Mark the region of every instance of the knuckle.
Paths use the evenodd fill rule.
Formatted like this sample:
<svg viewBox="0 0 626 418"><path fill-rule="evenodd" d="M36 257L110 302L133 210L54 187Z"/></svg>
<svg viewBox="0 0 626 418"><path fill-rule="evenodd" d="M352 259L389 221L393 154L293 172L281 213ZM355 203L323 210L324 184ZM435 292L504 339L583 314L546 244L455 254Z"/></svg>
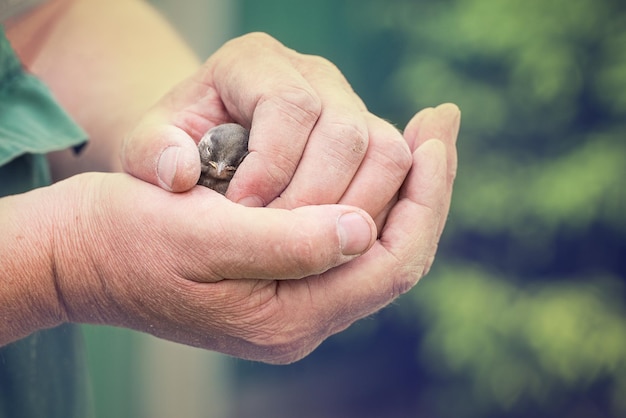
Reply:
<svg viewBox="0 0 626 418"><path fill-rule="evenodd" d="M335 87L340 89L350 94L355 94L350 84L341 71L333 62L321 56L315 55L300 55L301 65L301 70L308 78L315 79L333 80ZM364 104L359 100L360 105L364 107Z"/></svg>
<svg viewBox="0 0 626 418"><path fill-rule="evenodd" d="M413 161L411 153L406 142L400 137L391 141L390 141L385 145L384 150L387 158L390 163L389 168L395 172L401 173L404 176L411 168Z"/></svg>
<svg viewBox="0 0 626 418"><path fill-rule="evenodd" d="M382 209L396 198L392 198L405 181L410 170L413 164L413 158L406 142L400 136L399 140L393 136L382 134L375 131L371 138L370 144L362 170L369 177L366 177L368 184L382 192L378 196L379 200L375 202L377 210L384 210Z"/></svg>
<svg viewBox="0 0 626 418"><path fill-rule="evenodd" d="M394 299L410 291L428 272L434 261L434 252L433 254L420 256L419 259L412 262L403 262L398 264L398 269L393 277L392 294Z"/></svg>
<svg viewBox="0 0 626 418"><path fill-rule="evenodd" d="M324 73L324 74L333 73L333 75L341 74L341 72L337 66L333 62L322 56L316 55L304 55L302 60L306 63L306 67L316 71Z"/></svg>
<svg viewBox="0 0 626 418"><path fill-rule="evenodd" d="M264 32L256 31L258 32L252 32L245 34L240 39L251 40L264 43L269 42L278 42L272 37L268 34Z"/></svg>
<svg viewBox="0 0 626 418"><path fill-rule="evenodd" d="M398 275L394 281L393 290L393 297L394 299L408 292L414 287L424 274L424 266L419 266L413 269L405 271L402 274Z"/></svg>
<svg viewBox="0 0 626 418"><path fill-rule="evenodd" d="M291 248L286 252L289 254L289 265L291 265L292 271L300 277L310 276L308 275L318 274L326 270L330 267L330 262L326 253L325 249L316 244L313 238L314 232L312 231L307 232L307 228L302 228L302 226L295 226L291 237L288 244Z"/></svg>
<svg viewBox="0 0 626 418"><path fill-rule="evenodd" d="M265 174L268 179L265 185L279 185L282 189L289 183L297 166L297 162L282 155L278 152L273 153L274 160L266 163L264 169Z"/></svg>
<svg viewBox="0 0 626 418"><path fill-rule="evenodd" d="M333 122L332 126L337 129L338 134L348 142L352 151L357 154L363 154L366 152L369 140L367 129L365 123L360 123L354 118L346 119Z"/></svg>
<svg viewBox="0 0 626 418"><path fill-rule="evenodd" d="M317 346L318 341L307 325L309 321L299 321L295 317L286 317L283 315L275 315L272 317L265 317L265 320L256 326L253 335L248 335L246 339L248 344L253 347L253 357L258 360L273 364L287 364L292 363L304 357L312 351Z"/></svg>
<svg viewBox="0 0 626 418"><path fill-rule="evenodd" d="M320 98L311 90L303 86L291 85L286 84L273 89L260 97L257 108L268 106L277 111L289 122L294 122L309 129L315 124L321 114L322 108L322 103Z"/></svg>
<svg viewBox="0 0 626 418"><path fill-rule="evenodd" d="M437 249L437 244L436 242L430 250L429 249L430 254L424 254L414 263L399 263L403 266L396 276L393 285L393 297L395 298L410 291L422 278L428 274L434 262Z"/></svg>
<svg viewBox="0 0 626 418"><path fill-rule="evenodd" d="M448 173L448 181L451 185L454 182L457 176L457 166L456 163L453 167L449 168Z"/></svg>
<svg viewBox="0 0 626 418"><path fill-rule="evenodd" d="M232 47L238 49L243 48L251 52L261 52L266 49L276 50L285 48L283 44L270 35L264 32L251 32L227 41L224 45L226 47Z"/></svg>
<svg viewBox="0 0 626 418"><path fill-rule="evenodd" d="M338 118L327 124L323 129L322 135L330 141L331 145L328 147L329 155L333 156L342 165L357 163L361 161L367 151L369 144L369 138L365 124L359 123L358 119L352 118Z"/></svg>

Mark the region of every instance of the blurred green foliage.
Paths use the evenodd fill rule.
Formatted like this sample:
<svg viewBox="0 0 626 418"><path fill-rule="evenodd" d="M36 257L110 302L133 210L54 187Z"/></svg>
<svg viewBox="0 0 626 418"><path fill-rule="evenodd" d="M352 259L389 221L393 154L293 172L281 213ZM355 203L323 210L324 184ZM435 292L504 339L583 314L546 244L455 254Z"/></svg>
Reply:
<svg viewBox="0 0 626 418"><path fill-rule="evenodd" d="M464 379L455 381L438 392L442 416L487 416L495 411L508 412L528 410L529 406L542 410L543 414L536 412L531 416L567 416L577 410L590 414L581 416L607 416L590 412L588 405L575 398L592 390L597 383L609 382L605 391L611 416L620 417L626 412L624 397L626 389L626 313L619 295L623 290L618 281L604 277L588 277L572 279L567 282L547 280L521 287L511 283L508 277L487 273L483 267L462 265L442 268L434 273L434 277L413 293L421 321L427 324L420 355L422 362L436 374L464 375ZM450 399L456 399L464 408L449 410Z"/></svg>
<svg viewBox="0 0 626 418"><path fill-rule="evenodd" d="M566 0L510 0L397 0L392 3L353 0L358 29L394 41L393 60L399 64L377 89L378 98L395 104L391 120L408 119L410 110L448 101L457 103L464 113L459 144L460 166L448 229L444 236L436 270L410 294L425 334L419 353L421 361L446 384L430 388L432 397L439 400L437 416L463 417L486 416L538 416L626 416L626 332L624 251L626 243L626 3L618 1Z"/></svg>

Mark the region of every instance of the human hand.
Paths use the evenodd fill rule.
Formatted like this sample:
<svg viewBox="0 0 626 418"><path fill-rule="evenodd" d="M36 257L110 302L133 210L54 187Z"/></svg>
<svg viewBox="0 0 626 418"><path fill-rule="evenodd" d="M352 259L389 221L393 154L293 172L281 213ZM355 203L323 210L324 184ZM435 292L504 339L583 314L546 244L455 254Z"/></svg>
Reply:
<svg viewBox="0 0 626 418"><path fill-rule="evenodd" d="M55 220L56 242L55 258L56 286L65 309L65 320L117 325L144 331L160 337L241 357L275 363L287 363L305 356L328 336L342 330L361 317L371 314L411 288L427 271L432 262L448 211L456 164L455 140L458 131L459 113L454 105L424 110L414 117L405 130L406 139L413 153L413 167L399 193L397 202L391 209L379 239L374 242L376 230L368 215L356 208L339 205L306 206L290 210L267 208L251 208L236 204L207 189L199 187L182 194L172 194L124 175L91 174L75 177L54 187L64 187L73 212ZM353 228L348 236L338 226L340 218ZM347 240L349 249L340 243Z"/></svg>
<svg viewBox="0 0 626 418"><path fill-rule="evenodd" d="M250 206L269 206L289 209L309 204L343 203L363 208L382 225L385 210L391 204L411 165L410 152L401 134L393 126L368 112L365 106L336 67L322 58L299 54L266 35L250 34L227 43L210 58L196 74L173 89L143 120L125 142L121 159L126 171L139 178L176 192L189 190L198 181L200 166L195 145L206 131L215 125L233 121L251 129L248 155L232 180L227 197Z"/></svg>
<svg viewBox="0 0 626 418"><path fill-rule="evenodd" d="M46 212L41 217L54 233L53 244L54 288L60 299L61 321L96 323L122 326L147 332L180 342L242 355L242 335L253 331L253 325L246 322L257 312L250 312L247 305L273 303L265 288L277 287L276 280L297 279L319 273L350 260L366 251L375 242L376 230L373 220L361 209L340 205L317 205L288 210L264 208L251 208L236 204L206 188L197 187L185 193L173 194L125 174L88 173L74 177L37 192L46 194L35 199L45 203Z"/></svg>

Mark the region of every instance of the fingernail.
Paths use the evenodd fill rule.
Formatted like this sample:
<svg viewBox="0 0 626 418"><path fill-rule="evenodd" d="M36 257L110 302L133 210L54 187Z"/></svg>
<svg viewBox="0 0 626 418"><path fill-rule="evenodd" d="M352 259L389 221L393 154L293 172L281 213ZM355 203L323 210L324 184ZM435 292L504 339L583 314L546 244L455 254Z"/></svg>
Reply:
<svg viewBox="0 0 626 418"><path fill-rule="evenodd" d="M460 109L454 104L448 103L443 105L438 106L437 111L443 118L453 129L454 132L458 133L460 127L461 115Z"/></svg>
<svg viewBox="0 0 626 418"><path fill-rule="evenodd" d="M372 228L369 222L364 217L357 213L351 212L340 216L338 220L338 231L340 239L341 250L344 255L357 255L363 253L369 248L372 237Z"/></svg>
<svg viewBox="0 0 626 418"><path fill-rule="evenodd" d="M256 196L246 196L238 201L237 203L247 207L261 207L265 206L263 201L260 197Z"/></svg>
<svg viewBox="0 0 626 418"><path fill-rule="evenodd" d="M162 152L157 165L157 173L158 179L162 186L171 191L176 173L180 151L180 147L176 146L169 146Z"/></svg>

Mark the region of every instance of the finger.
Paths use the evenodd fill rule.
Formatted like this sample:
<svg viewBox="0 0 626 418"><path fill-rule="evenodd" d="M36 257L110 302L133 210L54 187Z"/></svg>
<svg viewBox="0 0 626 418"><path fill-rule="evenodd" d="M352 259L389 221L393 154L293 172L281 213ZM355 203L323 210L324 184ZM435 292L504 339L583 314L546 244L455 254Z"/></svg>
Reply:
<svg viewBox="0 0 626 418"><path fill-rule="evenodd" d="M343 205L323 205L303 207L291 211L279 209L246 207L232 202L212 191L199 187L192 190L191 194L201 202L192 206L192 201L178 202L177 206L186 208L184 216L170 215L170 219L180 219L166 227L170 230L167 236L174 236L181 231L189 231L189 236L184 238L185 247L189 248L189 256L198 268L191 273L187 271L185 277L195 281L214 281L218 279L297 279L322 272L353 259L368 250L376 239L376 226L367 213L357 208ZM192 229L189 224L189 220L196 220Z"/></svg>
<svg viewBox="0 0 626 418"><path fill-rule="evenodd" d="M271 204L275 207L291 208L310 204L335 203L340 199L350 184L366 155L371 134L368 130L369 115L363 103L353 91L339 70L330 62L320 57L310 56L298 56L298 67L322 100L322 113L310 136L294 177L278 199Z"/></svg>
<svg viewBox="0 0 626 418"><path fill-rule="evenodd" d="M318 278L307 279L307 284L292 283L279 289L283 289L281 303L301 303L292 294L306 293L318 308L318 312L324 312L326 308L333 321L323 318L314 320L326 320L335 326L329 333L338 332L356 320L372 313L385 306L401 294L409 290L423 275L432 259L438 238L438 226L446 200L446 149L441 141L431 140L419 147L414 154L414 166L397 203L391 211L381 237L367 253L349 263L330 270Z"/></svg>
<svg viewBox="0 0 626 418"><path fill-rule="evenodd" d="M419 145L429 139L437 138L443 141L446 145L448 153L447 160L448 162L449 174L454 174L457 167L457 154L455 145L459 133L461 113L456 105L450 103L441 105L436 108L431 108L425 109L417 113L409 122L404 131L404 137L412 150L416 149Z"/></svg>
<svg viewBox="0 0 626 418"><path fill-rule="evenodd" d="M267 291L263 310L267 317L265 321L273 325L273 329L281 329L285 335L270 344L266 341L263 345L251 347L247 356L277 363L291 362L307 354L328 336L342 330L358 319L371 314L384 306L401 294L409 290L428 269L433 260L439 238L438 223L446 216L444 212L449 198L447 190L449 186L446 180L447 164L446 148L441 141L425 141L413 154L413 167L399 195L399 201L391 210L381 237L367 253L352 261L317 276L298 281L281 281L272 287L272 304L267 302ZM285 326L267 305L277 306L290 317L289 333L284 332ZM256 290L259 285L251 284Z"/></svg>
<svg viewBox="0 0 626 418"><path fill-rule="evenodd" d="M251 34L228 43L208 63L214 84L230 115L240 123L251 126L249 145L249 154L239 168L229 187L229 198L253 206L263 206L270 202L287 187L295 171L309 136L321 113L321 102L317 94L304 77L294 67L289 57L293 53L277 41L264 34Z"/></svg>
<svg viewBox="0 0 626 418"><path fill-rule="evenodd" d="M168 191L179 192L189 190L196 184L200 175L200 157L194 141L186 132L175 126L167 124L146 122L139 125L125 140L122 148L121 159L124 170L135 177L158 186Z"/></svg>
<svg viewBox="0 0 626 418"><path fill-rule="evenodd" d="M395 197L407 174L412 164L412 156L406 142L398 130L387 122L370 114L368 118L368 130L370 134L369 146L365 158L340 201L340 203L361 207L377 220L377 224L381 231L391 202L395 202Z"/></svg>
<svg viewBox="0 0 626 418"><path fill-rule="evenodd" d="M411 147L417 147L425 141L432 138L437 138L444 142L447 152L447 182L448 186L446 192L448 194L447 201L448 202L443 211L448 214L452 190L452 185L456 176L458 161L458 157L456 147L456 142L459 132L461 115L457 106L453 104L443 104L434 109L426 109L418 113L408 124L404 132L404 136ZM446 219L444 217L439 224L439 235L443 230Z"/></svg>

